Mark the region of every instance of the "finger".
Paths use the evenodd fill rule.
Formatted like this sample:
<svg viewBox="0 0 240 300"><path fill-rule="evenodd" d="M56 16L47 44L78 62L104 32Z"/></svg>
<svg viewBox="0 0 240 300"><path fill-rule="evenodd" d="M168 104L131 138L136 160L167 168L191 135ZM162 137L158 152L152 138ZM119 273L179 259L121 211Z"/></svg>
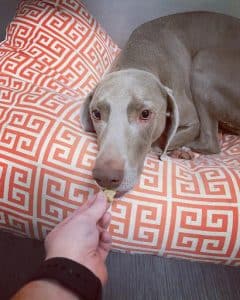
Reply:
<svg viewBox="0 0 240 300"><path fill-rule="evenodd" d="M93 204L97 197L98 193L90 196L89 196L86 202L75 210L74 213L78 214L78 213L86 210L87 209Z"/></svg>
<svg viewBox="0 0 240 300"><path fill-rule="evenodd" d="M107 257L110 250L111 250L112 244L112 238L109 232L105 230L100 235L100 239L98 249L101 256L105 261Z"/></svg>
<svg viewBox="0 0 240 300"><path fill-rule="evenodd" d="M79 207L68 216L55 227L52 231L56 232L57 231L61 229L64 226L73 220L77 217L77 218L83 214L94 202L98 196L98 194L94 194L96 195L91 195L85 203Z"/></svg>
<svg viewBox="0 0 240 300"><path fill-rule="evenodd" d="M111 243L100 243L99 246L98 250L100 255L101 255L102 259L105 261L108 255L110 250L111 250Z"/></svg>
<svg viewBox="0 0 240 300"><path fill-rule="evenodd" d="M98 194L102 192L98 192L98 193L97 193L93 195L89 196L86 202L86 205L89 207L92 205L98 196Z"/></svg>
<svg viewBox="0 0 240 300"><path fill-rule="evenodd" d="M98 251L99 250L101 255L104 259L105 260L108 254L112 247L112 244L110 243L105 243L101 242L99 245Z"/></svg>
<svg viewBox="0 0 240 300"><path fill-rule="evenodd" d="M70 219L75 218L73 217L78 216L80 215L84 212L93 204L96 199L98 195L98 193L93 195L92 195L88 197L87 201L75 210L67 219L69 218ZM68 219L67 222L69 221Z"/></svg>
<svg viewBox="0 0 240 300"><path fill-rule="evenodd" d="M96 199L95 200L91 205L87 211L86 209L86 213L97 222L98 221L100 220L106 211L107 209L107 200L103 192L101 191L96 195Z"/></svg>
<svg viewBox="0 0 240 300"><path fill-rule="evenodd" d="M101 242L106 243L110 243L111 245L112 241L112 237L111 234L107 231L106 230L104 231L100 234L100 244Z"/></svg>
<svg viewBox="0 0 240 300"><path fill-rule="evenodd" d="M102 218L99 220L98 225L103 229L107 229L110 224L111 220L111 214L109 212L105 212Z"/></svg>

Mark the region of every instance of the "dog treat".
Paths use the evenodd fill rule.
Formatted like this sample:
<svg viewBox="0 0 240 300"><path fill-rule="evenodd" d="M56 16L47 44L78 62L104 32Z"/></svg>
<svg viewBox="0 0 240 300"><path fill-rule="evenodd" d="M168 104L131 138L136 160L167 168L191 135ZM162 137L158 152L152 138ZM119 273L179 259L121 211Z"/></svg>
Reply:
<svg viewBox="0 0 240 300"><path fill-rule="evenodd" d="M106 197L108 202L111 203L113 202L115 194L116 194L116 191L112 190L105 189L104 192L104 193Z"/></svg>

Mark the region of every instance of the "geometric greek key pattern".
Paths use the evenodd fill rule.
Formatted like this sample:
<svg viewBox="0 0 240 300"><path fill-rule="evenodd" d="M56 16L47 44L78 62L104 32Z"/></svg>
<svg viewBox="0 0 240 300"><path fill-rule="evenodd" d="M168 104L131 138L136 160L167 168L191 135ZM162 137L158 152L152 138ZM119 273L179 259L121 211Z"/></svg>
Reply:
<svg viewBox="0 0 240 300"><path fill-rule="evenodd" d="M237 224L233 224L236 219L237 212L236 208L228 209L220 207L216 208L204 206L204 207L195 206L189 207L175 204L174 207L174 212L176 215L175 224L172 224L174 232L171 242L169 239L169 251L182 251L185 253L192 253L202 255L227 256L231 253L233 244L231 240L236 238L235 233L235 228Z"/></svg>
<svg viewBox="0 0 240 300"><path fill-rule="evenodd" d="M89 196L97 192L98 188L92 177L92 170L98 150L95 134L84 132L80 125L79 112L84 96L90 92L108 69L119 52L118 47L87 10L83 3L78 0L42 1L30 0L20 2L15 18L8 27L5 41L0 46L0 228L24 236L41 239L59 223L87 200ZM219 137L221 144L221 154L208 156L196 154L193 160L189 161L168 158L162 162L152 153L146 157L142 174L135 188L111 206L112 219L109 230L112 235L114 249L125 252L150 254L227 264L233 266L240 266L240 136L224 135Z"/></svg>
<svg viewBox="0 0 240 300"><path fill-rule="evenodd" d="M79 112L83 97L91 91L110 66L119 51L117 46L94 18L89 14L82 1L41 1L20 1L15 17L8 27L5 41L0 44L0 60L1 64L0 79L0 227L16 233L41 239L59 222L96 192L98 188L92 179L92 169L97 151L96 139L94 134L87 134L80 128Z"/></svg>

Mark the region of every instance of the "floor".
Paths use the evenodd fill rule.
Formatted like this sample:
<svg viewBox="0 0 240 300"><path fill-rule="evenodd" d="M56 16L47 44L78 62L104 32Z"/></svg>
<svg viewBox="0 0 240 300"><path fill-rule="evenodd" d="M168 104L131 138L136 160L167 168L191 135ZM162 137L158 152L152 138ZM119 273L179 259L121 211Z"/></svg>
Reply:
<svg viewBox="0 0 240 300"><path fill-rule="evenodd" d="M169 259L146 255L133 255L113 252L109 255L107 263L109 272L109 279L104 291L104 296L103 300L163 300L235 300L240 299L240 268L227 267L219 265L195 263L181 260ZM10 295L15 292L38 266L41 262L44 256L43 244L39 241L20 238L0 231L0 247L1 251L0 266L0 299L5 300L9 299Z"/></svg>

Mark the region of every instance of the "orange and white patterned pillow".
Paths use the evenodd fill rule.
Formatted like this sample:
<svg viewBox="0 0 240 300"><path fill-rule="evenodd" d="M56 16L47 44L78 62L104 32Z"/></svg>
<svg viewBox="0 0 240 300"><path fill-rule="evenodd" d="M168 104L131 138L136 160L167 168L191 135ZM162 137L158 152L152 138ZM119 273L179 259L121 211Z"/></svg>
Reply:
<svg viewBox="0 0 240 300"><path fill-rule="evenodd" d="M47 232L98 190L91 173L97 151L96 139L94 134L84 132L79 125L79 110L81 103L79 99L88 93L100 79L120 50L98 23L88 12L84 5L79 0L48 0L44 1L32 0L24 0L20 4L15 18L8 27L6 39L0 46L0 228L25 236L40 239L44 238ZM125 251L179 257L190 259L235 265L240 265L240 137L225 135L222 139L222 151L220 155L204 156L196 155L195 159L191 161L172 159L162 162L151 154L147 156L143 172L139 182L135 189L114 203L111 208L112 216L110 231L113 237L113 249Z"/></svg>

